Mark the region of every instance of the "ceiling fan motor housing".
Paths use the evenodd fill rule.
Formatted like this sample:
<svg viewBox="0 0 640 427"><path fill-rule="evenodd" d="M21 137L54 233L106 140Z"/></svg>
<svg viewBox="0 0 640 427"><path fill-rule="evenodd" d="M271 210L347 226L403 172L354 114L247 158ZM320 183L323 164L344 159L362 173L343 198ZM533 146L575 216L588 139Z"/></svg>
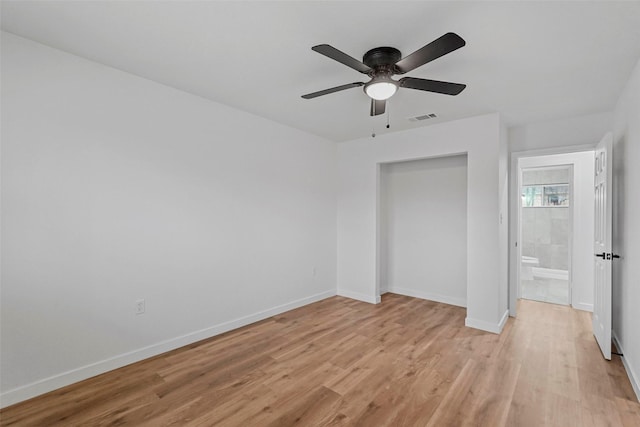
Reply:
<svg viewBox="0 0 640 427"><path fill-rule="evenodd" d="M394 73L393 66L402 58L401 53L399 50L392 47L378 47L368 51L363 57L363 63L374 70L374 74L377 74L376 71L384 71Z"/></svg>

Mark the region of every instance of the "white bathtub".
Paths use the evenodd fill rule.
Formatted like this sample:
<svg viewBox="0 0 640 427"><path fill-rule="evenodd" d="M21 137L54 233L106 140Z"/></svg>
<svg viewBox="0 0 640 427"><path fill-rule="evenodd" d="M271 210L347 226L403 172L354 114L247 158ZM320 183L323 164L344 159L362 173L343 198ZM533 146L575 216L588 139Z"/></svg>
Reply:
<svg viewBox="0 0 640 427"><path fill-rule="evenodd" d="M534 257L522 256L521 265L521 275L520 280L534 280L534 275L533 271L534 267L539 267L539 259Z"/></svg>

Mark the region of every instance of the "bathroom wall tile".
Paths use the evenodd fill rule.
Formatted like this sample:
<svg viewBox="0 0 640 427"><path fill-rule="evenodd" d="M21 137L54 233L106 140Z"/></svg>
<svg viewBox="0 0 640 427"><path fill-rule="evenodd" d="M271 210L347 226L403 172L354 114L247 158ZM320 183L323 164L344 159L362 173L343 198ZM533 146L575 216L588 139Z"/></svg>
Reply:
<svg viewBox="0 0 640 427"><path fill-rule="evenodd" d="M551 244L551 213L548 211L552 208L536 208L535 231L536 234L535 239L536 244Z"/></svg>
<svg viewBox="0 0 640 427"><path fill-rule="evenodd" d="M555 208L551 208L551 218L554 219L563 219L567 221L568 221L569 217L569 208L563 207L553 207Z"/></svg>
<svg viewBox="0 0 640 427"><path fill-rule="evenodd" d="M537 257L536 252L536 246L534 242L532 241L527 241L523 243L521 247L523 256Z"/></svg>
<svg viewBox="0 0 640 427"><path fill-rule="evenodd" d="M568 245L569 233L569 225L567 219L555 219L551 218L551 244L558 245Z"/></svg>
<svg viewBox="0 0 640 427"><path fill-rule="evenodd" d="M527 171L523 171L522 178L522 184L525 185L533 185L538 184L537 179L538 175L537 171L533 170L529 170Z"/></svg>
<svg viewBox="0 0 640 427"><path fill-rule="evenodd" d="M568 270L569 261L568 250L567 245L549 245L547 250L548 256L548 260L549 268L564 270Z"/></svg>
<svg viewBox="0 0 640 427"><path fill-rule="evenodd" d="M569 183L569 167L561 169L543 170L532 169L523 171L522 181L523 185L557 184L565 183Z"/></svg>
<svg viewBox="0 0 640 427"><path fill-rule="evenodd" d="M544 177L544 183L569 183L569 169L567 168L563 169L553 170L547 171Z"/></svg>

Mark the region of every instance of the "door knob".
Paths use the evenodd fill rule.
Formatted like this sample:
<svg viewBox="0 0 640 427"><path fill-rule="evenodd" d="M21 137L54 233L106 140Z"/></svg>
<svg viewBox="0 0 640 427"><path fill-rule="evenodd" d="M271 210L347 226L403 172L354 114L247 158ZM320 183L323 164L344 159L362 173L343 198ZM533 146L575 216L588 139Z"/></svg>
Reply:
<svg viewBox="0 0 640 427"><path fill-rule="evenodd" d="M606 253L604 252L601 254L595 254L596 257L600 257L604 259L605 259L606 255Z"/></svg>

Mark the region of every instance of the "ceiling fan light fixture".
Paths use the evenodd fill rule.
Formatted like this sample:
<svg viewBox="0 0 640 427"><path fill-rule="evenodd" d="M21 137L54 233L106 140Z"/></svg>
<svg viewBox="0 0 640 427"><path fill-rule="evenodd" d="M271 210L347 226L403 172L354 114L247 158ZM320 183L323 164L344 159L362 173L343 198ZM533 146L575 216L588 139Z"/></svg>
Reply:
<svg viewBox="0 0 640 427"><path fill-rule="evenodd" d="M388 99L395 94L398 88L396 83L390 79L378 80L373 79L370 83L366 84L364 89L366 94L371 98L375 100L384 100Z"/></svg>

